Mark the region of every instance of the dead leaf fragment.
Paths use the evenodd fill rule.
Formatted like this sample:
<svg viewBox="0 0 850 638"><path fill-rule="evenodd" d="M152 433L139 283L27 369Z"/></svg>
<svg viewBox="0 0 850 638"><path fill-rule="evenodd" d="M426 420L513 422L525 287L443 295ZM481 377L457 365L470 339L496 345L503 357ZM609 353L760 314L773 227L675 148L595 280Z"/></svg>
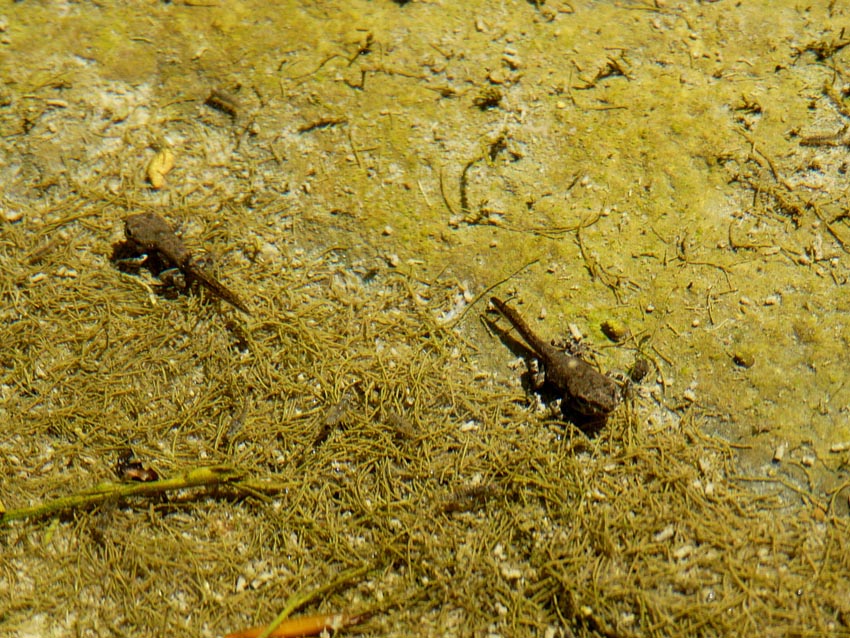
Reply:
<svg viewBox="0 0 850 638"><path fill-rule="evenodd" d="M327 631L335 633L346 627L357 625L364 621L371 614L367 613L352 615L344 613L336 614L319 614L285 619L269 634L270 638L294 638L304 636L315 636ZM260 626L227 634L224 638L259 638L266 630L266 626Z"/></svg>
<svg viewBox="0 0 850 638"><path fill-rule="evenodd" d="M158 189L162 188L165 182L165 175L175 166L175 157L172 151L166 147L158 151L150 161L147 167L146 174L147 178L153 189Z"/></svg>

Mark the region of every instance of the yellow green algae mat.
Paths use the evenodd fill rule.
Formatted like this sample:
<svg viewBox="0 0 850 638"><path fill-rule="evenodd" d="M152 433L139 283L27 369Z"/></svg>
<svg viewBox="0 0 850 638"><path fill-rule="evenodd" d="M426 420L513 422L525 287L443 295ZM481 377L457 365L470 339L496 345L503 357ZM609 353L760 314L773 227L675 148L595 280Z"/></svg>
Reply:
<svg viewBox="0 0 850 638"><path fill-rule="evenodd" d="M0 634L7 636L225 636L290 614L348 619L338 633L377 636L850 636L850 393L848 351L850 40L846 3L631 1L204 1L83 3L27 0L0 9ZM492 296L521 316L535 347L492 310ZM549 342L572 349L564 377L554 374ZM158 220L154 238L136 219Z"/></svg>

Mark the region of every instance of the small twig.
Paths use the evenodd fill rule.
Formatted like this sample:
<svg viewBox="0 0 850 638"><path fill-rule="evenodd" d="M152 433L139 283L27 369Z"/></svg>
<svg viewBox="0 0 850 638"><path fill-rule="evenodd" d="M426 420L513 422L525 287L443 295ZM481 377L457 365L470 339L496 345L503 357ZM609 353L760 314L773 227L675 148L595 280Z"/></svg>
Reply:
<svg viewBox="0 0 850 638"><path fill-rule="evenodd" d="M507 276L496 282L475 296L475 297L454 321L449 325L449 329L453 329L455 327L461 322L472 307L483 297L502 284L511 279L527 268L539 262L541 258L536 258L525 264Z"/></svg>
<svg viewBox="0 0 850 638"><path fill-rule="evenodd" d="M253 478L243 478L245 472L226 466L220 465L192 469L176 477L154 481L122 483L104 482L93 487L68 496L62 497L33 506L9 510L4 513L0 508L0 527L14 520L37 518L58 513L70 509L90 507L112 499L122 499L133 496L149 496L176 490L199 487L227 486L242 493L253 496L261 500L270 494L276 494L293 488L295 484L291 481L287 482Z"/></svg>
<svg viewBox="0 0 850 638"><path fill-rule="evenodd" d="M458 214L447 197L442 170L441 169L439 178L440 188L440 192L444 203L446 207L452 215L452 216L457 217Z"/></svg>
<svg viewBox="0 0 850 638"><path fill-rule="evenodd" d="M801 146L820 146L837 147L850 145L850 135L848 135L848 125L846 124L835 133L811 135L801 137L799 142Z"/></svg>
<svg viewBox="0 0 850 638"><path fill-rule="evenodd" d="M322 595L337 588L346 582L353 579L361 577L369 571L370 566L366 565L348 570L341 573L333 580L317 588L307 592L299 592L292 595L288 600L283 609L275 619L265 629L259 636L259 638L268 638L283 621L287 618L295 611Z"/></svg>
<svg viewBox="0 0 850 638"><path fill-rule="evenodd" d="M609 274L599 261L587 252L585 248L581 233L582 229L598 221L599 216L587 224L580 224L575 232L578 247L586 268L592 279L598 279L608 288L612 291L618 303L621 303L620 286L624 283L631 285L637 290L641 287L627 278Z"/></svg>
<svg viewBox="0 0 850 638"><path fill-rule="evenodd" d="M322 117L316 120L303 124L295 130L300 134L333 127L347 122L347 119L343 117L337 117L330 116L326 117Z"/></svg>
<svg viewBox="0 0 850 638"><path fill-rule="evenodd" d="M850 110L845 104L841 96L831 82L825 82L823 89L824 94L829 98L838 112L846 118L850 118Z"/></svg>
<svg viewBox="0 0 850 638"><path fill-rule="evenodd" d="M158 494L169 491L194 487L206 487L224 484L232 484L242 478L244 472L225 466L210 466L193 469L177 477L148 482L120 483L107 482L101 483L92 488L68 496L62 497L33 506L6 511L0 518L0 526L14 520L39 517L57 513L68 509L79 508L95 505L111 499ZM249 488L256 489L256 483L252 482Z"/></svg>
<svg viewBox="0 0 850 638"><path fill-rule="evenodd" d="M842 491L850 486L850 481L846 481L833 490L830 496L827 512L835 512L835 502L838 496Z"/></svg>
<svg viewBox="0 0 850 638"><path fill-rule="evenodd" d="M812 204L812 208L816 216L825 226L827 230L840 246L844 252L850 253L850 248L846 242L838 235L836 230L832 227L837 218L832 221L827 220L820 210L818 206Z"/></svg>
<svg viewBox="0 0 850 638"><path fill-rule="evenodd" d="M477 156L467 162L462 171L459 181L460 203L461 212L468 215L470 211L467 191L468 183L468 172L471 167L483 157Z"/></svg>

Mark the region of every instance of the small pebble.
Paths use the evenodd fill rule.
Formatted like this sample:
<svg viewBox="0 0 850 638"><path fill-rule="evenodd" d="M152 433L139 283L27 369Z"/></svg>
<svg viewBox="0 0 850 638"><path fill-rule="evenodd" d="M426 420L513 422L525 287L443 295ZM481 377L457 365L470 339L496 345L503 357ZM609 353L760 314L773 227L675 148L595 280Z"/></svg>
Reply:
<svg viewBox="0 0 850 638"><path fill-rule="evenodd" d="M576 342L582 341L583 337L581 331L577 325L573 323L568 324L568 329L572 340Z"/></svg>
<svg viewBox="0 0 850 638"><path fill-rule="evenodd" d="M694 545L687 544L680 547L674 551L672 555L674 559L679 560L686 558L692 554L694 550Z"/></svg>
<svg viewBox="0 0 850 638"><path fill-rule="evenodd" d="M500 568L501 573L504 578L509 581L514 581L519 580L522 576L522 571L518 568L513 566L505 565L501 565Z"/></svg>
<svg viewBox="0 0 850 638"><path fill-rule="evenodd" d="M55 272L56 276L64 278L77 278L78 274L76 270L72 268L65 266L59 266Z"/></svg>
<svg viewBox="0 0 850 638"><path fill-rule="evenodd" d="M487 78L491 83L496 85L505 83L507 80L507 75L501 70L494 70L488 74Z"/></svg>
<svg viewBox="0 0 850 638"><path fill-rule="evenodd" d="M19 210L14 210L8 209L3 212L3 216L6 221L11 223L19 221L23 218L23 212Z"/></svg>
<svg viewBox="0 0 850 638"><path fill-rule="evenodd" d="M749 368L753 366L755 362L755 358L753 354L745 350L737 350L732 353L732 360L738 367Z"/></svg>
<svg viewBox="0 0 850 638"><path fill-rule="evenodd" d="M519 69L522 65L522 59L515 55L506 54L502 56L502 61L508 65L511 70L515 70Z"/></svg>
<svg viewBox="0 0 850 638"><path fill-rule="evenodd" d="M672 523L654 535L653 540L658 543L665 542L673 537L675 533L675 527Z"/></svg>
<svg viewBox="0 0 850 638"><path fill-rule="evenodd" d="M625 340L630 335L630 331L626 324L617 320L612 319L604 321L601 325L601 329L604 335L610 339L611 341L616 343Z"/></svg>

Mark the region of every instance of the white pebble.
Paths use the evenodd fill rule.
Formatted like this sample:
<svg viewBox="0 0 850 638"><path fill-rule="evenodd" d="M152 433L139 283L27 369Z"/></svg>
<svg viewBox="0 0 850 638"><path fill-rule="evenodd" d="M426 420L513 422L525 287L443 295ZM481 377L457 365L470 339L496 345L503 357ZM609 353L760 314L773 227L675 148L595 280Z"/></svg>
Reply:
<svg viewBox="0 0 850 638"><path fill-rule="evenodd" d="M672 524L670 524L657 533L655 535L653 538L655 542L660 543L664 542L670 539L674 536L675 532L675 526Z"/></svg>
<svg viewBox="0 0 850 638"><path fill-rule="evenodd" d="M23 211L17 210L8 209L3 212L3 216L6 221L11 223L16 222L22 219L23 215Z"/></svg>

